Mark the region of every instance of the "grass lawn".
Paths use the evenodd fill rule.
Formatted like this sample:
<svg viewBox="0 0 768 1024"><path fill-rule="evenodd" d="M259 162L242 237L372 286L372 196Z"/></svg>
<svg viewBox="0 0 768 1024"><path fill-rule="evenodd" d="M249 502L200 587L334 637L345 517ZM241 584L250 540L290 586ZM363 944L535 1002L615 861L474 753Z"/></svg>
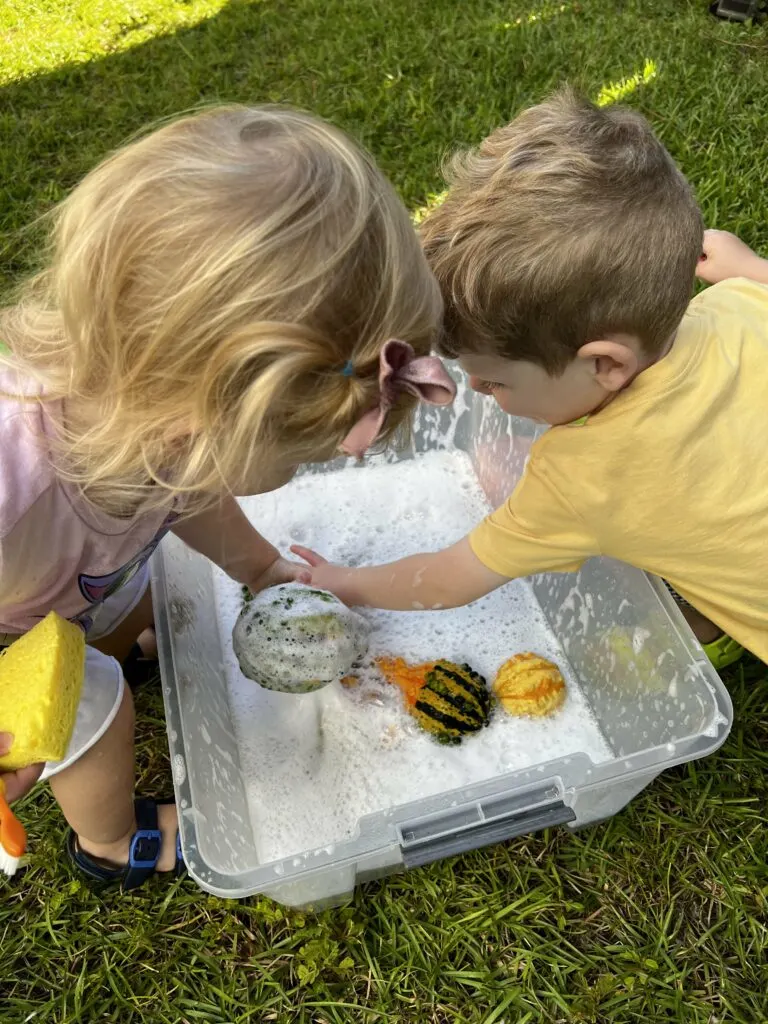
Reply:
<svg viewBox="0 0 768 1024"><path fill-rule="evenodd" d="M210 897L188 883L152 884L135 896L97 899L69 874L62 852L63 822L44 788L19 808L31 832L32 866L13 886L0 884L0 1023L69 1022L384 1024L553 1024L559 1022L762 1024L768 1020L767 674L764 666L749 660L728 675L737 721L723 750L702 762L668 772L612 821L573 836L562 830L521 839L361 888L346 907L314 916L285 910L262 898L235 904ZM607 101L623 96L649 117L698 190L708 221L768 251L768 30L715 22L704 0L230 0L4 0L0 15L0 286L8 287L34 263L34 231L19 230L68 190L104 153L150 121L208 100L283 101L315 109L356 134L375 154L414 211L440 190L439 159L453 145L473 141L566 78ZM170 787L159 689L151 688L140 696L140 790L162 792Z"/></svg>

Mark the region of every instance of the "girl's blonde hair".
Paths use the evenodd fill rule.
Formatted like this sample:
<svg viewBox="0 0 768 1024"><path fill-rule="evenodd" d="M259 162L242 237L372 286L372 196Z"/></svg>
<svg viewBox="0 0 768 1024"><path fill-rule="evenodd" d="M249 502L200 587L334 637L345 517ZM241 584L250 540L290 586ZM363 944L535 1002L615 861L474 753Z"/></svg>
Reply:
<svg viewBox="0 0 768 1024"><path fill-rule="evenodd" d="M227 107L182 118L117 151L91 172L54 212L50 266L26 284L17 305L0 313L0 337L9 345L15 363L41 380L46 400L65 399L56 455L58 473L105 511L122 516L167 504L172 495L185 494L194 508L228 489L241 493L262 469L330 459L356 420L377 401L379 352L389 337L408 341L423 356L436 340L442 303L405 208L370 157L334 126L291 109ZM414 401L406 395L387 421L383 442L405 421Z"/></svg>

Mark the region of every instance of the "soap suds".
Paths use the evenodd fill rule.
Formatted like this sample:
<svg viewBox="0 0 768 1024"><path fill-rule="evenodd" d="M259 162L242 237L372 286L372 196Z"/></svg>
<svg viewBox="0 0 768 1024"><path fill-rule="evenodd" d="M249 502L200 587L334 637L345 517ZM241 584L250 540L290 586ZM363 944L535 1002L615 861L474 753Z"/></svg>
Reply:
<svg viewBox="0 0 768 1024"><path fill-rule="evenodd" d="M558 663L567 678L569 695L564 706L552 719L513 718L497 708L488 727L455 747L441 746L420 730L403 708L400 692L367 670L356 687L330 686L314 694L292 695L266 691L242 676L227 639L242 604L241 588L217 571L216 582L219 622L225 650L228 687L259 859L263 863L300 854L353 837L362 816L582 751L598 762L613 757L526 582L515 581L467 608L439 611L400 613L360 609L372 626L370 657L393 654L415 663L443 658L468 663L491 683L500 664L515 653L531 650ZM437 550L460 539L490 511L467 456L457 452L432 452L412 460L335 473L302 476L278 492L246 499L241 504L252 523L283 552L299 541L333 561L353 566L391 561L419 551Z"/></svg>

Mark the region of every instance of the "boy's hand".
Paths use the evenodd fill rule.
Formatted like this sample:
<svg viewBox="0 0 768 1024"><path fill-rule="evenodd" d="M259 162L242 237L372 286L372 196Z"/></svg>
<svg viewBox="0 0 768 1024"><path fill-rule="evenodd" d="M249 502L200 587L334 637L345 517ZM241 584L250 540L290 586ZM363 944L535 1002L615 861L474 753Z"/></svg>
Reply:
<svg viewBox="0 0 768 1024"><path fill-rule="evenodd" d="M299 581L309 583L313 586L333 593L343 602L348 605L353 605L357 602L350 586L357 570L329 563L325 558L312 550L299 545L293 545L290 550L304 560L312 568L303 570L308 578Z"/></svg>
<svg viewBox="0 0 768 1024"><path fill-rule="evenodd" d="M15 801L24 796L33 788L44 768L44 764L36 764L12 772L0 773L4 784L6 800L10 803ZM0 733L0 757L8 754L12 748L14 737L8 733Z"/></svg>
<svg viewBox="0 0 768 1024"><path fill-rule="evenodd" d="M696 273L699 278L711 285L735 277L742 277L759 282L768 283L768 261L760 257L733 233L709 228L704 235L703 254L697 266Z"/></svg>

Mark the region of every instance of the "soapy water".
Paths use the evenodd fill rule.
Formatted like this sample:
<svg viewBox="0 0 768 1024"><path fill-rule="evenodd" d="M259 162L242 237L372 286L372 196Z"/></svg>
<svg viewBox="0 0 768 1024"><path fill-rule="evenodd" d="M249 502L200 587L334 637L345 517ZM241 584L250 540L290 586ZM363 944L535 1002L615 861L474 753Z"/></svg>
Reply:
<svg viewBox="0 0 768 1024"><path fill-rule="evenodd" d="M312 694L292 695L265 690L241 675L229 639L243 600L240 587L217 570L217 605L231 705L259 860L264 864L354 837L361 816L583 751L597 763L613 756L526 581L515 581L468 607L450 610L399 612L361 609L372 625L369 654L358 686L347 689L336 683ZM243 500L244 511L259 530L285 554L293 542L312 547L333 561L353 566L391 561L419 551L439 549L460 539L490 511L465 453L430 452L402 463L373 465L359 471L303 475L279 491ZM497 706L489 726L455 746L442 746L420 729L404 708L400 691L382 680L369 661L378 655L399 656L413 663L443 659L468 663L491 684L501 663L520 651L533 651L559 664L569 686L566 704L548 719L513 718ZM419 608L419 578L413 577L414 607Z"/></svg>

